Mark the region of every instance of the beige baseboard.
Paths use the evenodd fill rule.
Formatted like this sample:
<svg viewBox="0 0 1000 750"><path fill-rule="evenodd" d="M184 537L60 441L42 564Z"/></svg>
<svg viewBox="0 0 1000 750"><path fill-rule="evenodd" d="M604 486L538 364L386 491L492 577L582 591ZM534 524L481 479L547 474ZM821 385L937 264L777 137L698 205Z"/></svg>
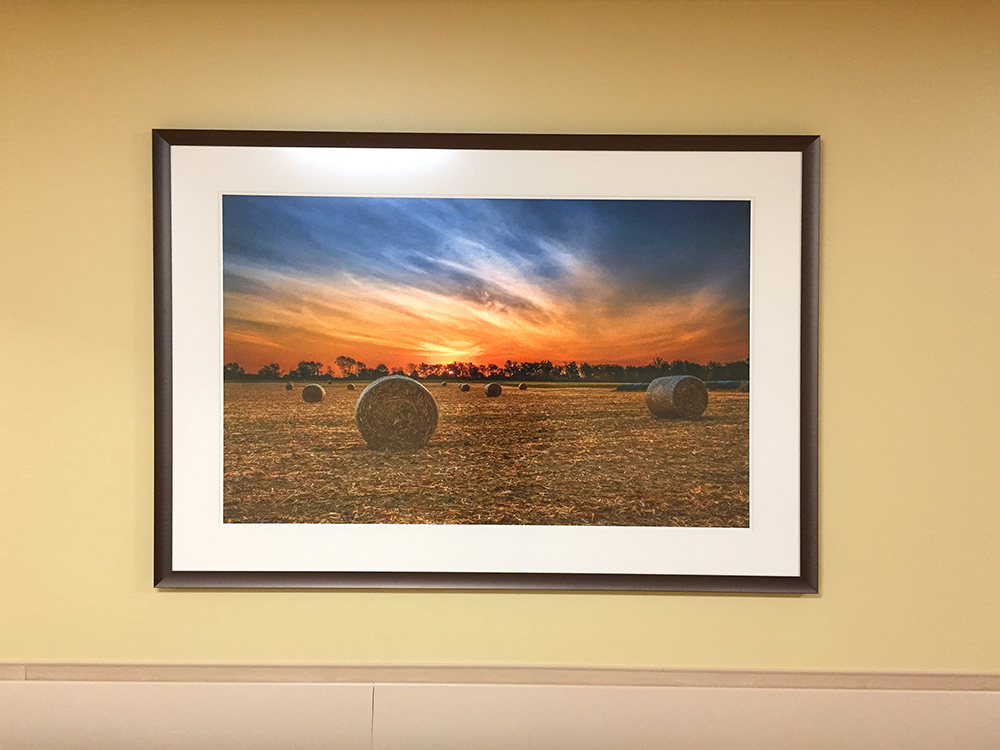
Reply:
<svg viewBox="0 0 1000 750"><path fill-rule="evenodd" d="M992 750L1000 747L1000 675L708 670L508 666L68 664L0 663L0 747L12 750L134 750L203 750L334 748L342 750L628 750L637 748L866 750L870 748Z"/></svg>
<svg viewBox="0 0 1000 750"><path fill-rule="evenodd" d="M1000 674L726 670L702 670L544 666L402 665L227 665L77 663L0 663L1 680L123 682L329 683L540 685L650 687L779 688L893 690L1000 691Z"/></svg>

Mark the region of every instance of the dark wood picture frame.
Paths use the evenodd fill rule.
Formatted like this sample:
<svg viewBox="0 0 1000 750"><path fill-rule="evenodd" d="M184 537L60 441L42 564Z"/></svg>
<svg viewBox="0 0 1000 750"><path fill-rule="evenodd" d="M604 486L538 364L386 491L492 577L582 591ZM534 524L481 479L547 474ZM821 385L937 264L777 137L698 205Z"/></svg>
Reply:
<svg viewBox="0 0 1000 750"><path fill-rule="evenodd" d="M154 586L161 588L298 588L417 589L605 590L806 594L818 592L818 279L820 136L454 134L175 130L153 130L152 137L154 259L155 467ZM697 574L666 570L658 573L447 570L267 569L237 564L226 566L179 564L177 532L184 530L176 479L187 471L176 455L176 421L179 408L174 368L177 352L186 345L176 325L179 301L175 297L178 279L178 253L192 250L178 247L177 203L186 199L177 181L178 148L186 155L207 150L230 153L275 149L351 149L367 150L392 149L440 149L465 152L585 152L698 154L757 155L766 160L769 155L785 154L796 158L800 209L798 301L798 382L797 526L787 528L788 543L797 546L798 571L792 575Z"/></svg>

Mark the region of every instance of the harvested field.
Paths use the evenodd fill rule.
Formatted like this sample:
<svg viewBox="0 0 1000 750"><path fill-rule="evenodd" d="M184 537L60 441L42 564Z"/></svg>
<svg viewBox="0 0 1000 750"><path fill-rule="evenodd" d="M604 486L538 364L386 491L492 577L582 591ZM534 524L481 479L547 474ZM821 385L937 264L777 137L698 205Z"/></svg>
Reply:
<svg viewBox="0 0 1000 750"><path fill-rule="evenodd" d="M370 451L354 424L354 408L362 390L330 389L320 404L308 404L278 383L225 383L224 518L227 523L394 523L746 527L749 523L748 393L715 390L702 417L692 420L655 419L646 407L643 392L619 392L608 386L509 388L501 398L488 398L480 387L464 394L457 388L434 388L440 416L436 432L424 448L403 452Z"/></svg>

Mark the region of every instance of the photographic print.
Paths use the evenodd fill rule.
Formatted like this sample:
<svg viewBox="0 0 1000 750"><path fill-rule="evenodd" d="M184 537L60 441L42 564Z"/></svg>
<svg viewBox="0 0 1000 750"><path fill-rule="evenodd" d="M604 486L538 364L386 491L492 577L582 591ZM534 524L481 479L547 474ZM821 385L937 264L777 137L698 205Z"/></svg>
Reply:
<svg viewBox="0 0 1000 750"><path fill-rule="evenodd" d="M766 591L815 591L814 366L815 185L818 139L803 137L488 136L154 131L158 315L157 586L409 586Z"/></svg>
<svg viewBox="0 0 1000 750"><path fill-rule="evenodd" d="M426 523L653 526L747 526L749 522L749 326L750 202L333 197L227 195L222 198L225 413L224 519L230 523ZM647 405L647 387L658 379L681 376L708 390L704 412L660 416ZM394 392L369 415L363 409L384 387ZM379 380L388 376L411 379L413 384Z"/></svg>

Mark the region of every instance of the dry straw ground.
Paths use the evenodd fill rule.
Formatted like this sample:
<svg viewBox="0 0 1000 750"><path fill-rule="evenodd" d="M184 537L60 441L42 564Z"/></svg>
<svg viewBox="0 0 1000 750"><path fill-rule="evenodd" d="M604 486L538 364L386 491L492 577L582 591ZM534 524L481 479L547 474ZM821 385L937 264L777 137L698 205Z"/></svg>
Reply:
<svg viewBox="0 0 1000 750"><path fill-rule="evenodd" d="M601 387L504 388L500 398L488 398L480 387L463 394L458 388L434 388L440 414L438 429L424 448L406 452L370 451L355 426L354 408L362 390L349 391L343 383L328 387L322 403L304 403L297 389L289 394L281 384L225 384L224 515L226 522L281 523L427 523L656 526L749 526L748 393L712 392L706 413L697 420L657 419L646 409L643 392L619 392Z"/></svg>

